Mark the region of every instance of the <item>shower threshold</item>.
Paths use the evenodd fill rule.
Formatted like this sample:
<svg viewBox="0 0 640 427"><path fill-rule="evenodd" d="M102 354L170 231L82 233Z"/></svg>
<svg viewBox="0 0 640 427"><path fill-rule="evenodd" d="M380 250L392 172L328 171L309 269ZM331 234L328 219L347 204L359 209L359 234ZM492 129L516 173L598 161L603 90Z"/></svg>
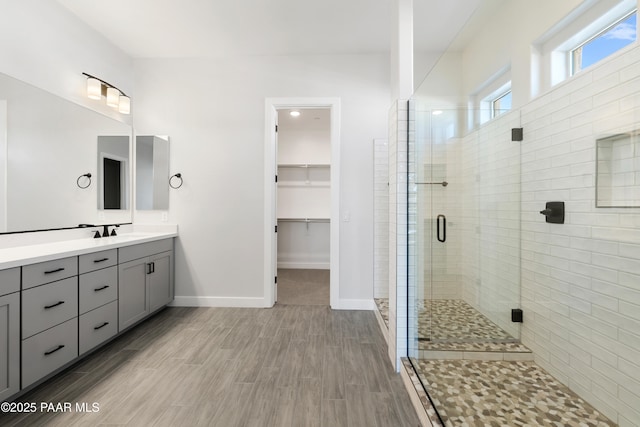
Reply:
<svg viewBox="0 0 640 427"><path fill-rule="evenodd" d="M431 402L440 419L432 418L432 421L442 421L444 426L475 425L485 426L502 425L515 426L520 425L551 426L590 426L597 427L616 426L611 421L537 365L532 361L442 360L418 360L412 358L411 362L403 358L405 366L412 365L420 381L413 381L415 387L423 386L429 398L422 401L426 408Z"/></svg>

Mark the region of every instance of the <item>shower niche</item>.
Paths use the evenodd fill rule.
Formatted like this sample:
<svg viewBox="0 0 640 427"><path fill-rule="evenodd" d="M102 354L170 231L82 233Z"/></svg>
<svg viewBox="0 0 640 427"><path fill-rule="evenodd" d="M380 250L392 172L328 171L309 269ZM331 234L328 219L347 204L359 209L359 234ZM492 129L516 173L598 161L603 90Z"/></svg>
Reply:
<svg viewBox="0 0 640 427"><path fill-rule="evenodd" d="M639 132L635 131L602 138L596 141L596 207L602 208L627 207L640 207L640 145Z"/></svg>

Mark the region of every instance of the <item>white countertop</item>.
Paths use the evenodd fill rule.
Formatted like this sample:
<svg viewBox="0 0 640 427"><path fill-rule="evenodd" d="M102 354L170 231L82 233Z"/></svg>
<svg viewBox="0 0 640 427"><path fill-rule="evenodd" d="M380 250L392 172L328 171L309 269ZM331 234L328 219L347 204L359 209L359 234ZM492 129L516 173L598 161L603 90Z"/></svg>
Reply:
<svg viewBox="0 0 640 427"><path fill-rule="evenodd" d="M134 245L178 236L177 228L173 230L136 232L125 233L104 238L94 238L90 237L38 244L34 244L4 248L0 248L0 270L73 256L81 255L104 250Z"/></svg>

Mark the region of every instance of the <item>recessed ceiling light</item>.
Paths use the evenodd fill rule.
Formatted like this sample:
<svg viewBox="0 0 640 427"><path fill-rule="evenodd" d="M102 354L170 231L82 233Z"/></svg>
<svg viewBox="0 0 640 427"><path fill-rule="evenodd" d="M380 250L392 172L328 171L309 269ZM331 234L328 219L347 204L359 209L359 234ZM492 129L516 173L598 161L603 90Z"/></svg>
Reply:
<svg viewBox="0 0 640 427"><path fill-rule="evenodd" d="M297 117L300 116L301 113L300 112L296 110L291 110L289 114L293 117Z"/></svg>
<svg viewBox="0 0 640 427"><path fill-rule="evenodd" d="M436 110L431 113L434 115L440 115L444 112L441 110Z"/></svg>

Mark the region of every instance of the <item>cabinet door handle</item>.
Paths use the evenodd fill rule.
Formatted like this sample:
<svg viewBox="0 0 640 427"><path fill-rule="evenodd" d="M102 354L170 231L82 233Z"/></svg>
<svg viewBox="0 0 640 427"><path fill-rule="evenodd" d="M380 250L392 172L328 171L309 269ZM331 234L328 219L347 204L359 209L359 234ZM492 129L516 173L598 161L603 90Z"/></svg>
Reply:
<svg viewBox="0 0 640 427"><path fill-rule="evenodd" d="M152 269L151 273L154 273L155 271L155 262L152 262L151 265Z"/></svg>
<svg viewBox="0 0 640 427"><path fill-rule="evenodd" d="M446 216L441 214L437 216L437 240L440 242L445 242L446 240ZM442 230L441 227L441 221L439 220L442 220Z"/></svg>
<svg viewBox="0 0 640 427"><path fill-rule="evenodd" d="M110 322L104 322L104 323L98 326L94 327L94 330L98 330L110 324L108 323Z"/></svg>
<svg viewBox="0 0 640 427"><path fill-rule="evenodd" d="M97 288L94 289L94 292L98 292L103 290L109 288L109 285L104 285L104 286Z"/></svg>
<svg viewBox="0 0 640 427"><path fill-rule="evenodd" d="M59 272L65 270L65 268L61 268L63 267L52 270L46 271L45 270L44 274L51 274Z"/></svg>
<svg viewBox="0 0 640 427"><path fill-rule="evenodd" d="M153 272L152 269L152 263L147 263L147 275L151 274Z"/></svg>
<svg viewBox="0 0 640 427"><path fill-rule="evenodd" d="M44 309L49 309L60 305L65 303L65 301L60 301L56 303L51 305L45 306L44 305Z"/></svg>
<svg viewBox="0 0 640 427"><path fill-rule="evenodd" d="M57 345L59 346L54 349L46 352L45 351L44 355L47 356L52 354L60 350L66 346L64 345Z"/></svg>
<svg viewBox="0 0 640 427"><path fill-rule="evenodd" d="M100 263L106 261L110 260L108 259L110 258L101 258L103 259L99 259L92 261L95 263Z"/></svg>

